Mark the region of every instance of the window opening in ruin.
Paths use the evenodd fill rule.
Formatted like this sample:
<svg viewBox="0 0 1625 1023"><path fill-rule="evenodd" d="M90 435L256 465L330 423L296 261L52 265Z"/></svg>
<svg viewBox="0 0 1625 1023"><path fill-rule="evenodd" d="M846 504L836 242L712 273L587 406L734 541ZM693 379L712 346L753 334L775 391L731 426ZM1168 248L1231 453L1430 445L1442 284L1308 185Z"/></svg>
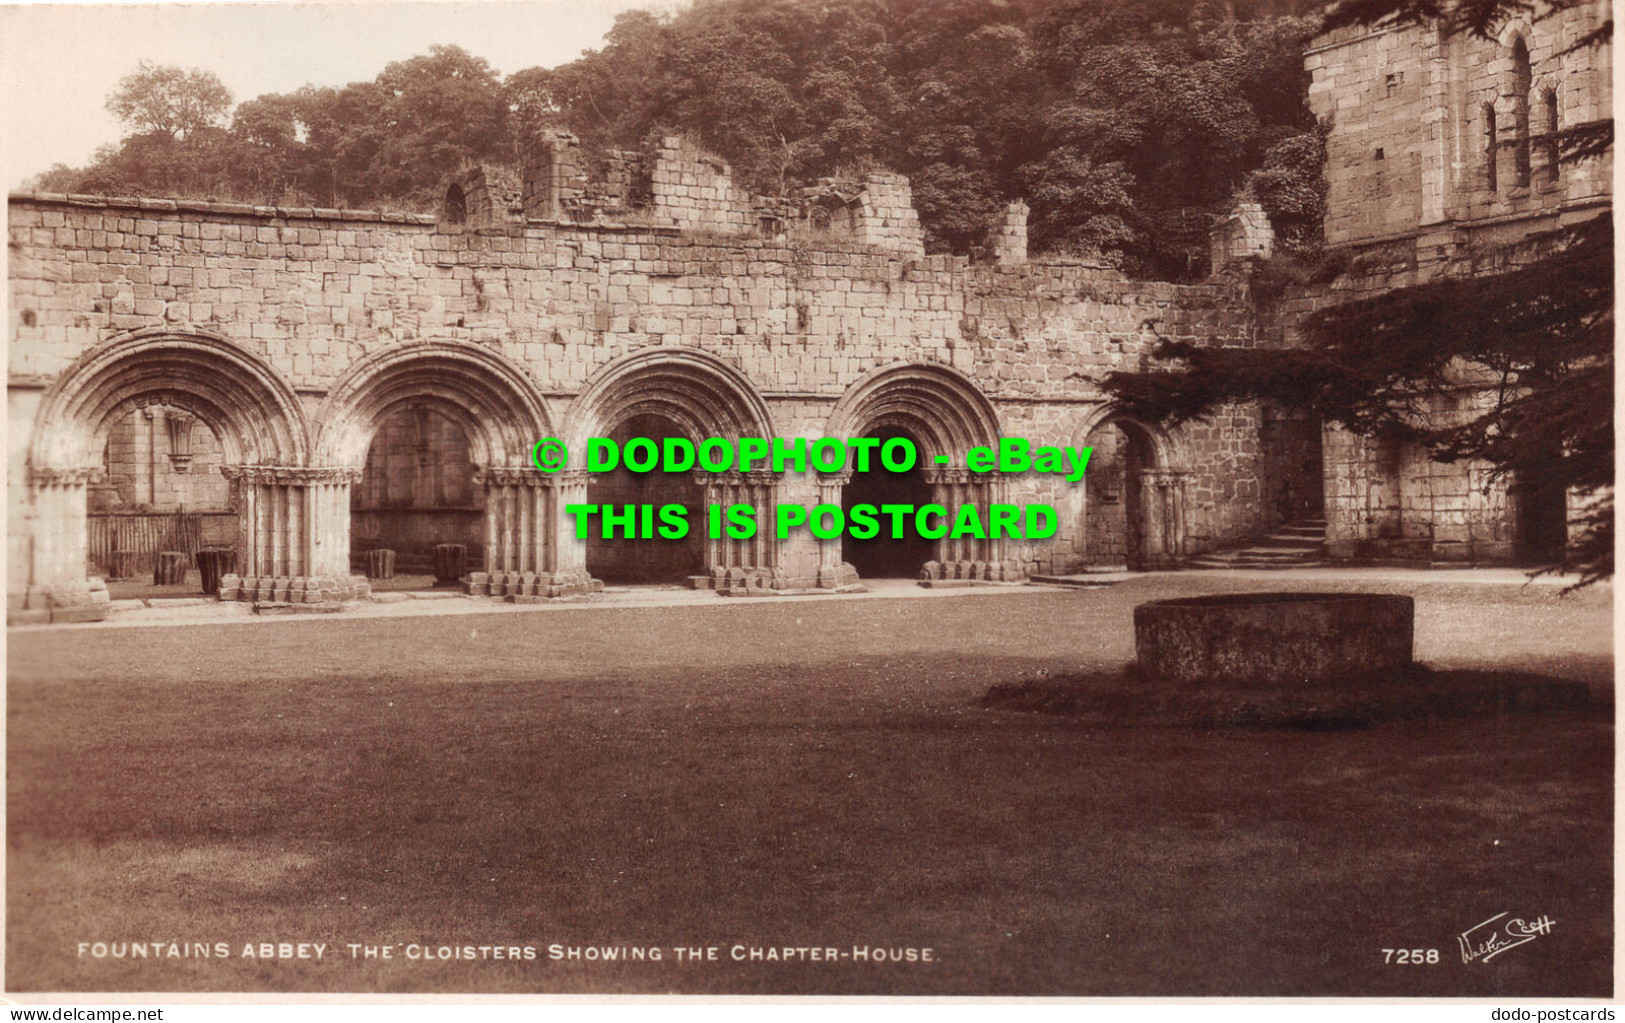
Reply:
<svg viewBox="0 0 1625 1023"><path fill-rule="evenodd" d="M1485 104L1483 110L1485 129L1485 165L1487 189L1491 192L1498 192L1498 171L1497 164L1498 148L1496 111L1493 104Z"/></svg>
<svg viewBox="0 0 1625 1023"><path fill-rule="evenodd" d="M1514 148L1515 187L1529 187L1531 174L1530 94L1532 78L1532 70L1527 46L1523 38L1515 40L1513 48L1513 104L1515 143Z"/></svg>
<svg viewBox="0 0 1625 1023"><path fill-rule="evenodd" d="M1558 96L1555 89L1549 89L1544 92L1543 99L1545 129L1543 143L1546 183L1554 185L1561 180L1561 156L1559 140L1560 125Z"/></svg>
<svg viewBox="0 0 1625 1023"><path fill-rule="evenodd" d="M930 463L931 450L907 430L882 426L863 435L883 441L901 437L911 441L920 455L917 465L907 472L894 473L874 463L869 472L854 472L851 481L842 488L842 508L848 514L858 504L904 504L918 506L933 503L932 487L926 480L922 465ZM859 540L847 535L842 540L842 558L856 569L861 579L895 578L917 579L923 565L936 557L936 542L917 535L912 517L908 517L903 537L892 538L886 528L878 538Z"/></svg>
<svg viewBox="0 0 1625 1023"><path fill-rule="evenodd" d="M453 184L448 188L444 201L440 218L445 222L451 224L465 224L467 217L467 205L465 193L460 186Z"/></svg>
<svg viewBox="0 0 1625 1023"><path fill-rule="evenodd" d="M705 489L688 473L667 473L656 469L646 472L633 472L621 466L612 471L591 474L587 490L587 504L650 505L657 509L670 503L687 508L688 535L681 539L603 539L598 515L591 518L592 527L586 545L586 568L592 577L612 584L679 585L692 576L708 574L709 568L705 563ZM696 443L706 438L692 436L677 423L659 414L643 413L624 419L608 435L620 448L634 438L648 438L658 445L667 438L680 438ZM654 522L659 524L658 510Z"/></svg>

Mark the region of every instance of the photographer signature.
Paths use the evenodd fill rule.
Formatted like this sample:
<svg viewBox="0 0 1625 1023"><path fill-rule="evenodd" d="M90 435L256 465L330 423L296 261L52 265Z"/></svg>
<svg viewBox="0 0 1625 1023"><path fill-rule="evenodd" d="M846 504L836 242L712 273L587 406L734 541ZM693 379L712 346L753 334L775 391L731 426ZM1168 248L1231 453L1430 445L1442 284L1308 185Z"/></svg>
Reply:
<svg viewBox="0 0 1625 1023"><path fill-rule="evenodd" d="M1550 933L1556 922L1543 915L1532 921L1527 921L1522 918L1513 918L1502 924L1503 919L1509 916L1509 912L1503 912L1476 925L1460 935L1459 940L1463 963L1479 960L1487 962L1501 953Z"/></svg>

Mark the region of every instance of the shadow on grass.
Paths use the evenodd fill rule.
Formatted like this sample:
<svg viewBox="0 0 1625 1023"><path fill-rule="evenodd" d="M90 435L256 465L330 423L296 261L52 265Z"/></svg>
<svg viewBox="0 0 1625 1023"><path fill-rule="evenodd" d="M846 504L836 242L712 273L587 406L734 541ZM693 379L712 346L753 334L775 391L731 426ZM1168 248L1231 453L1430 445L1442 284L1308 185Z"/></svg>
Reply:
<svg viewBox="0 0 1625 1023"><path fill-rule="evenodd" d="M983 708L1076 716L1097 724L1116 726L1176 726L1206 728L1273 728L1323 732L1365 728L1380 723L1567 712L1593 712L1599 717L1612 717L1612 707L1591 696L1585 684L1526 673L1473 670L1436 670L1417 664L1404 671L1328 684L1265 688L1197 687L1167 683L1136 670L1132 665L1120 671L1050 675L992 686L979 702Z"/></svg>

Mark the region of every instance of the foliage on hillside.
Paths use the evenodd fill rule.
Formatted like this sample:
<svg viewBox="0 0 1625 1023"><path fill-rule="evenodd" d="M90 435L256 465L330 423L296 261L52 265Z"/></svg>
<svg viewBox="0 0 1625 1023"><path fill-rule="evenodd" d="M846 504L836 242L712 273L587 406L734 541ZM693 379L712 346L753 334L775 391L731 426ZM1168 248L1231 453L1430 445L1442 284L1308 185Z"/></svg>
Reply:
<svg viewBox="0 0 1625 1023"><path fill-rule="evenodd" d="M1101 252L1134 273L1175 279L1204 273L1207 224L1254 172L1263 170L1266 204L1318 226L1318 210L1287 210L1315 194L1314 146L1301 53L1312 22L1286 14L1294 0L1138 0L698 0L675 16L633 11L621 15L601 48L557 69L529 68L504 78L484 60L449 45L389 66L372 81L263 96L240 103L227 121L219 80L207 73L148 67L125 81L111 106L130 131L85 168L57 167L34 182L50 190L146 192L348 207L432 208L447 174L469 160L521 163L528 140L551 127L574 131L589 153L633 147L653 128L684 131L729 160L745 186L776 195L822 178L881 167L910 175L932 250L964 252L977 243L1006 201L1022 196L1033 206L1032 240L1040 250ZM207 114L179 132L167 127L177 113L201 109Z"/></svg>

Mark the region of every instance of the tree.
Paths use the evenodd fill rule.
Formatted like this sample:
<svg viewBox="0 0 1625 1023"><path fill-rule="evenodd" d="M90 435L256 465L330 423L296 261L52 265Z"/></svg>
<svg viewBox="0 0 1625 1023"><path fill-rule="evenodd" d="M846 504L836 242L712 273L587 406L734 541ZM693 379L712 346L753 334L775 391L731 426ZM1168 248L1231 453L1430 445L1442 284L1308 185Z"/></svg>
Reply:
<svg viewBox="0 0 1625 1023"><path fill-rule="evenodd" d="M123 77L107 102L107 109L138 134L160 133L174 140L184 139L205 128L220 126L231 106L232 96L215 74L195 68L189 70L170 65L155 65L143 59L135 71Z"/></svg>
<svg viewBox="0 0 1625 1023"><path fill-rule="evenodd" d="M1613 227L1610 213L1487 252L1423 283L1324 308L1303 321L1303 343L1284 349L1203 348L1175 341L1160 342L1154 354L1169 367L1148 372L1112 374L1104 383L1118 409L1165 424L1200 419L1229 401L1264 401L1307 410L1361 434L1393 436L1419 444L1439 461L1482 460L1496 477L1576 492L1589 498L1578 541L1569 547L1563 566L1579 571L1581 586L1613 575ZM1426 0L1350 0L1332 11L1329 25L1442 19L1450 26L1488 36L1508 11L1528 9L1514 0L1469 0L1449 5ZM1570 161L1592 157L1611 140L1611 126L1581 125L1566 136L1564 155ZM1466 398L1465 407L1441 416L1441 397ZM1610 24L1580 45L1606 41ZM1561 8L1581 0L1557 0Z"/></svg>

